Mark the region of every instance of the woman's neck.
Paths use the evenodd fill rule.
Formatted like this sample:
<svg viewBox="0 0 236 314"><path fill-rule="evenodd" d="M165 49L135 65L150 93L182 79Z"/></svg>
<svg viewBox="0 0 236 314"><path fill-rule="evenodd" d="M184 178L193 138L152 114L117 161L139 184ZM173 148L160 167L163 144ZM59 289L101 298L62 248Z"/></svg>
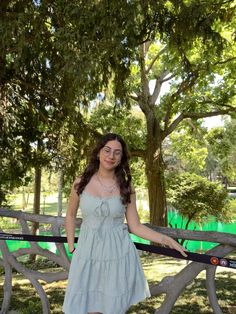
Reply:
<svg viewBox="0 0 236 314"><path fill-rule="evenodd" d="M114 179L115 175L115 171L114 170L108 171L104 169L100 168L99 168L97 172L97 173L99 176L100 177L106 179Z"/></svg>

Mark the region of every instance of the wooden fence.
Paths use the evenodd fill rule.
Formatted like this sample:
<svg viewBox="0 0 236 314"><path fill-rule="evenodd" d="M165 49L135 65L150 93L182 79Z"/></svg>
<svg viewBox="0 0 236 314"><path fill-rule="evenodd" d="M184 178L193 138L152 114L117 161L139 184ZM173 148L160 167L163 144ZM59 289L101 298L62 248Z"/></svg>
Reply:
<svg viewBox="0 0 236 314"><path fill-rule="evenodd" d="M41 300L42 304L43 314L50 314L50 305L46 294L39 280L49 283L67 279L70 262L63 243L55 243L58 251L57 254L42 248L35 242L30 242L30 248L21 248L11 253L8 248L4 240L0 240L0 248L2 255L0 259L0 264L4 269L5 273L3 289L4 289L4 297L1 307L0 314L6 314L10 306L12 290L13 269L20 273L29 280L36 290ZM201 271L206 270L206 286L207 292L212 309L215 314L223 314L217 299L215 283L215 276L216 266L207 265L201 263L191 262L183 269L175 275L166 277L158 284L150 287L151 293L154 296L164 293L165 298L161 306L155 312L155 314L166 314L170 313L177 299L186 288L196 277ZM215 242L219 244L207 252L207 254L223 257L236 250L236 234L214 232L192 231L160 227L154 227L147 224L150 228L177 239L193 240L202 241ZM61 236L61 232L64 227L64 218L46 215L37 215L1 208L0 211L0 217L5 217L16 218L22 234L31 234L30 230L29 223L33 222L37 222L41 225L47 225L47 229L49 229L53 236ZM18 259L20 257L29 254L35 254L40 255L58 264L63 270L56 272L43 272L29 269L23 265ZM76 226L80 227L82 220L77 218ZM0 230L1 233L5 230Z"/></svg>

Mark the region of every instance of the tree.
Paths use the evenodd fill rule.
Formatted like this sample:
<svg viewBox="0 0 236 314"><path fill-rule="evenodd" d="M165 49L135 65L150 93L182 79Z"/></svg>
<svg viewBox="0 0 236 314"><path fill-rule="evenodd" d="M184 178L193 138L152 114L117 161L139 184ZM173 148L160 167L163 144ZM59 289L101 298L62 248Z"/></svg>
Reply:
<svg viewBox="0 0 236 314"><path fill-rule="evenodd" d="M169 202L179 213L181 215L187 219L185 229L188 229L189 222L194 221L201 224L207 221L213 216L219 221L230 221L232 218L232 212L228 205L227 192L219 182L211 182L204 178L195 174L187 173L182 173L171 178L168 187L168 196Z"/></svg>
<svg viewBox="0 0 236 314"><path fill-rule="evenodd" d="M168 2L159 2L163 9L158 17L164 22L152 39L145 42L136 51L136 59L132 64L132 74L129 85L131 98L141 109L145 116L147 128L146 148L144 152L145 156L145 165L148 184L150 212L151 223L155 225L166 225L166 211L165 184L165 164L163 158L163 141L186 119L196 120L221 114L229 114L236 111L235 100L235 54L234 33L235 17L234 13L235 7L233 1L220 2L210 1L202 3L191 1L187 3L170 1ZM168 81L170 91L160 98L161 88ZM150 81L154 87L150 89Z"/></svg>
<svg viewBox="0 0 236 314"><path fill-rule="evenodd" d="M206 161L208 152L207 148L207 144L204 138L206 130L202 129L199 123L187 123L190 121L185 121L185 123L182 123L180 127L175 130L169 137L168 145L164 152L164 156L167 168L171 175L171 170L180 171L192 172L198 174L204 174L205 169L206 165Z"/></svg>
<svg viewBox="0 0 236 314"><path fill-rule="evenodd" d="M20 2L16 1L4 1L0 3L1 13L1 40L0 64L1 68L0 81L0 94L1 110L0 114L2 139L1 146L3 153L1 157L1 162L4 166L4 175L1 179L1 185L0 189L4 194L16 186L23 183L28 170L33 168L35 172L34 184L35 188L33 210L36 215L40 213L41 174L43 166L49 167L51 161L57 154L57 141L63 122L63 117L67 116L68 109L65 104L64 97L65 93L64 89L67 77L65 73L58 76L58 68L63 67L63 59L59 55L53 41L53 30L49 24L49 18L50 12L45 12L45 7L31 1ZM33 234L38 228L38 224L33 224ZM70 89L66 89L67 94ZM74 114L75 119L78 116Z"/></svg>
<svg viewBox="0 0 236 314"><path fill-rule="evenodd" d="M0 2L1 19L0 35L2 40L0 46L0 125L3 136L1 144L3 149L2 162L5 168L12 166L8 159L19 153L22 157L15 172L15 180L10 176L11 186L16 185L17 179L25 174L28 168L36 165L41 167L47 164L58 154L59 141L67 131L66 138L72 134L74 146L79 146L81 142L86 141L88 134L97 134L82 122L81 107L86 108L91 100L95 98L98 91L108 84L109 79L113 76L116 86L116 94L123 98L125 86L122 84L129 73L129 59L133 53L133 49L146 35L150 33L149 24L153 18L149 12L145 12L145 19L140 16L143 7L132 1L119 3L103 1L71 1L65 5L62 1L9 1ZM40 151L45 155L36 157L35 144L40 141ZM9 184L1 179L1 191L5 190L4 186ZM56 163L62 167L62 163ZM79 132L82 136L78 137Z"/></svg>
<svg viewBox="0 0 236 314"><path fill-rule="evenodd" d="M235 134L236 130L236 124L234 119L230 121L225 123L225 126L211 129L206 136L206 140L208 144L208 161L207 165L208 165L207 171L209 176L215 179L220 179L224 183L226 187L231 182L233 183L236 177L235 166L236 166L235 161L235 152L236 138ZM214 176L211 176L213 172Z"/></svg>

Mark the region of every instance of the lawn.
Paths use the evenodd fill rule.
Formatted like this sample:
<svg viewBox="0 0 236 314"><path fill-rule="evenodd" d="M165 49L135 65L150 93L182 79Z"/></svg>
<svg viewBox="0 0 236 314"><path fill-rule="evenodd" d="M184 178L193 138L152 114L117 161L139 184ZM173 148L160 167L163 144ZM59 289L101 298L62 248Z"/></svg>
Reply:
<svg viewBox="0 0 236 314"><path fill-rule="evenodd" d="M208 314L213 313L209 305L205 288L205 272L202 272L193 282L178 300L172 312L174 314ZM37 314L42 313L41 303L39 298L34 289L25 278L18 274L14 274L13 291L11 305L11 309L23 314ZM157 283L163 278L168 275L174 275L186 265L185 261L160 256L160 255L153 256L145 255L141 259L145 274L148 280L149 284ZM236 271L231 271L226 268L222 268L218 267L216 283L219 301L224 313L236 313L236 298L235 294L236 280ZM62 313L62 305L67 281L62 281L49 284L43 284L45 290L50 301L51 314ZM160 306L164 296L152 297L138 304L131 307L127 314L153 314L156 308ZM39 260L35 268L44 269L48 264ZM0 287L2 287L3 281L3 276L0 277ZM0 288L0 300L2 297L3 289Z"/></svg>
<svg viewBox="0 0 236 314"><path fill-rule="evenodd" d="M41 204L40 208L41 214L52 215L57 215L58 197L57 193L51 194L46 194L42 193L41 196L40 204ZM24 203L22 194L13 194L9 196L8 195L9 204L11 208L17 210L21 210L32 213L33 209L33 202L34 194L30 193L27 198L27 203ZM63 200L63 212L67 211L66 210L67 200L65 197Z"/></svg>
<svg viewBox="0 0 236 314"><path fill-rule="evenodd" d="M41 195L41 206L40 210L41 214L56 216L57 216L57 205L58 207L57 198L57 194L52 194L50 195ZM24 209L23 206L22 195L20 194L13 194L8 197L10 209L17 210L21 210L25 212L32 213L33 211L33 194L29 194L28 203L27 201L27 205ZM1 229L6 232L9 230L19 229L19 224L17 224L15 218L0 217L0 229ZM63 199L63 216L66 213L67 201L66 199Z"/></svg>

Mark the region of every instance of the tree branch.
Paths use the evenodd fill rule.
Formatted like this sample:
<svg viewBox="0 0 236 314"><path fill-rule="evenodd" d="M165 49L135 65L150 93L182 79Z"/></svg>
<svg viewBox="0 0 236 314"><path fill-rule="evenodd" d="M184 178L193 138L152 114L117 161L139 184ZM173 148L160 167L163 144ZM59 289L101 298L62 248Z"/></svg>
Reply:
<svg viewBox="0 0 236 314"><path fill-rule="evenodd" d="M168 81L175 77L176 74L173 74L171 75L165 79L163 79L161 83L167 82Z"/></svg>
<svg viewBox="0 0 236 314"><path fill-rule="evenodd" d="M173 103L169 103L167 107L166 113L164 119L164 133L165 131L166 130L171 116L171 112Z"/></svg>
<svg viewBox="0 0 236 314"><path fill-rule="evenodd" d="M163 139L173 132L182 120L188 118L197 119L209 117L213 117L214 116L231 114L232 112L236 112L236 108L234 108L232 107L233 110L231 112L228 108L228 110L219 110L211 112L194 113L194 112L185 113L181 113L171 124L163 133L162 139Z"/></svg>
<svg viewBox="0 0 236 314"><path fill-rule="evenodd" d="M181 113L171 124L170 126L163 131L162 136L162 140L175 130L179 124L185 117L183 113Z"/></svg>
<svg viewBox="0 0 236 314"><path fill-rule="evenodd" d="M142 89L140 97L139 105L141 109L145 114L145 115L149 113L147 112L150 112L150 106L149 108L148 100L150 96L149 87L149 82L147 78L147 76L145 72L145 49L144 45L141 45L139 49L140 53L140 63L141 81L141 87Z"/></svg>
<svg viewBox="0 0 236 314"><path fill-rule="evenodd" d="M231 61L236 59L236 57L231 57L231 58L221 61L214 63L214 65L223 64L224 64Z"/></svg>
<svg viewBox="0 0 236 314"><path fill-rule="evenodd" d="M166 48L166 47L167 46L163 47L160 51L154 58L151 62L146 71L146 74L148 74L152 68L157 59L165 52Z"/></svg>
<svg viewBox="0 0 236 314"><path fill-rule="evenodd" d="M198 77L198 71L196 71L192 73L192 75L187 77L187 79L181 82L176 92L171 95L165 117L164 118L164 127L163 138L165 138L169 133L166 136L165 133L167 132L169 120L170 120L172 107L178 96L185 91L191 88L197 79ZM179 123L178 120L176 122L179 124L182 120Z"/></svg>
<svg viewBox="0 0 236 314"><path fill-rule="evenodd" d="M163 82L164 77L166 77L169 73L169 71L167 70L163 70L163 71L156 79L156 81L153 93L151 96L151 97L150 101L152 105L155 105L157 99L160 93L162 84Z"/></svg>
<svg viewBox="0 0 236 314"><path fill-rule="evenodd" d="M195 112L190 113L186 113L184 114L184 118L191 118L198 119L207 117L211 117L220 115L224 115L232 113L229 111L231 110L220 110L211 112L197 113L193 113ZM232 112L236 112L236 108L233 108Z"/></svg>
<svg viewBox="0 0 236 314"><path fill-rule="evenodd" d="M15 79L17 80L13 80L13 83L17 85L24 86L27 88L28 88L35 91L37 93L49 99L55 104L56 104L56 102L54 98L48 93L40 89L39 88L39 87L31 83L20 80L21 79Z"/></svg>
<svg viewBox="0 0 236 314"><path fill-rule="evenodd" d="M147 54L151 43L151 41L146 41L142 44L144 45L144 49L145 55Z"/></svg>

